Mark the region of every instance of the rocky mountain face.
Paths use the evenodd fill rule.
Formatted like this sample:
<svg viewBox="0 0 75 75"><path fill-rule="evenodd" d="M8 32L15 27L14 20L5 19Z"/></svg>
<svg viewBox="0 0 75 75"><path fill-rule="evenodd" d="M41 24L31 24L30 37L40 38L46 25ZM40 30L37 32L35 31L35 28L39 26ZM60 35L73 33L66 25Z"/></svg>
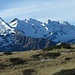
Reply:
<svg viewBox="0 0 75 75"><path fill-rule="evenodd" d="M20 20L16 18L11 21L12 22L6 23L1 17L0 20L0 51L16 51L36 49L42 49L42 48L54 45L59 42L62 42L75 43L75 34L74 36L75 30L75 26L71 25L67 22L63 21L65 22L61 23L57 21L46 20L48 21L44 23L43 23L34 19L30 18L29 20L25 19L26 20Z"/></svg>
<svg viewBox="0 0 75 75"><path fill-rule="evenodd" d="M31 50L43 49L41 48L52 46L56 44L56 43L50 40L51 39L40 38L36 38L25 36L19 33L15 35L16 43L21 44L23 46L23 50L30 50L33 49Z"/></svg>

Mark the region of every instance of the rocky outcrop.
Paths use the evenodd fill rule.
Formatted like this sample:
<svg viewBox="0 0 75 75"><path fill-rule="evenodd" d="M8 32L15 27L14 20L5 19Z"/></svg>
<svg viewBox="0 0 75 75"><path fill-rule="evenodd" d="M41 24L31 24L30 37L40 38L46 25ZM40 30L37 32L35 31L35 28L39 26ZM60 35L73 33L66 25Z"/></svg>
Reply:
<svg viewBox="0 0 75 75"><path fill-rule="evenodd" d="M49 39L42 38L38 38L28 37L20 34L16 34L15 36L15 40L17 44L19 44L23 46L23 50L29 50L42 49L42 48L55 45L56 43L52 41Z"/></svg>

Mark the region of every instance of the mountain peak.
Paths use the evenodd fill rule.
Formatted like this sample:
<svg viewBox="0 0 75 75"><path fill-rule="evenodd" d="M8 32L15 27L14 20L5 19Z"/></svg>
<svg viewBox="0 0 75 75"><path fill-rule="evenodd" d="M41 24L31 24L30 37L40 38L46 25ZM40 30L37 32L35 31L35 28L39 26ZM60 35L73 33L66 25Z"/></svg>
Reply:
<svg viewBox="0 0 75 75"><path fill-rule="evenodd" d="M51 20L49 19L44 23L49 24L51 23Z"/></svg>
<svg viewBox="0 0 75 75"><path fill-rule="evenodd" d="M18 18L14 18L14 20L20 20Z"/></svg>
<svg viewBox="0 0 75 75"><path fill-rule="evenodd" d="M10 23L15 21L19 21L19 19L18 18L14 18Z"/></svg>
<svg viewBox="0 0 75 75"><path fill-rule="evenodd" d="M0 22L5 22L1 17L0 18Z"/></svg>
<svg viewBox="0 0 75 75"><path fill-rule="evenodd" d="M2 19L1 16L0 19Z"/></svg>
<svg viewBox="0 0 75 75"><path fill-rule="evenodd" d="M1 16L0 19L1 20L2 20Z"/></svg>
<svg viewBox="0 0 75 75"><path fill-rule="evenodd" d="M48 18L48 22L51 22L50 18L49 20Z"/></svg>
<svg viewBox="0 0 75 75"><path fill-rule="evenodd" d="M29 21L33 22L37 21L38 23L38 20L31 18L29 18Z"/></svg>
<svg viewBox="0 0 75 75"><path fill-rule="evenodd" d="M38 25L42 24L42 22L32 18L29 18L28 22L33 24Z"/></svg>
<svg viewBox="0 0 75 75"><path fill-rule="evenodd" d="M28 19L30 20L34 20L36 19L30 18Z"/></svg>
<svg viewBox="0 0 75 75"><path fill-rule="evenodd" d="M63 21L63 24L66 25L70 25L68 21Z"/></svg>

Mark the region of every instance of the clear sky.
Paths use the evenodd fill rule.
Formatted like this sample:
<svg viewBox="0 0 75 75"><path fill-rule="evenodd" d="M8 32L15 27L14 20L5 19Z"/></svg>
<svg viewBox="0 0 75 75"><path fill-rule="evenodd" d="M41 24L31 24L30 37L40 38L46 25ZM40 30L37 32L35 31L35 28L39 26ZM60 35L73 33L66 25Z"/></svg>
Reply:
<svg viewBox="0 0 75 75"><path fill-rule="evenodd" d="M68 21L72 24L75 24L75 0L0 0L0 16L6 21L11 21L12 19L18 17L16 18L23 19L27 18L25 19L32 18L39 20L43 22L47 20L48 19L54 20L57 21L62 21L60 22L64 21Z"/></svg>

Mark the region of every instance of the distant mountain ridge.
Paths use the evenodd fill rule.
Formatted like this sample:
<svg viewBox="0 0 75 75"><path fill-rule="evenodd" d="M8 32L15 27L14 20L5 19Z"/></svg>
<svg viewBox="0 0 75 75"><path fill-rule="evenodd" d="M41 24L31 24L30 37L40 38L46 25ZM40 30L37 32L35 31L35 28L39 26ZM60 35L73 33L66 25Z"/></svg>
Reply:
<svg viewBox="0 0 75 75"><path fill-rule="evenodd" d="M63 21L65 22L61 23L58 21L52 21L48 19L47 22L42 23L42 22L31 18L27 20L28 19L23 20L19 20L18 18L13 19L11 22L7 23L1 18L0 19L0 51L18 51L25 50L38 49L42 49L42 48L54 45L59 42L75 43L75 34L74 36L75 30L75 26L71 25L67 22Z"/></svg>
<svg viewBox="0 0 75 75"><path fill-rule="evenodd" d="M60 42L58 41L63 42L67 42L73 39L75 39L75 34L74 36L75 30L75 26L70 24L66 21L65 21L62 23L61 23L58 21L52 21L48 19L47 22L43 23L34 19L30 18L29 20L25 19L26 20L20 20L16 18L14 20L9 23L9 25L13 28L17 30L22 34L26 36L28 36L36 38L48 38L55 42Z"/></svg>

